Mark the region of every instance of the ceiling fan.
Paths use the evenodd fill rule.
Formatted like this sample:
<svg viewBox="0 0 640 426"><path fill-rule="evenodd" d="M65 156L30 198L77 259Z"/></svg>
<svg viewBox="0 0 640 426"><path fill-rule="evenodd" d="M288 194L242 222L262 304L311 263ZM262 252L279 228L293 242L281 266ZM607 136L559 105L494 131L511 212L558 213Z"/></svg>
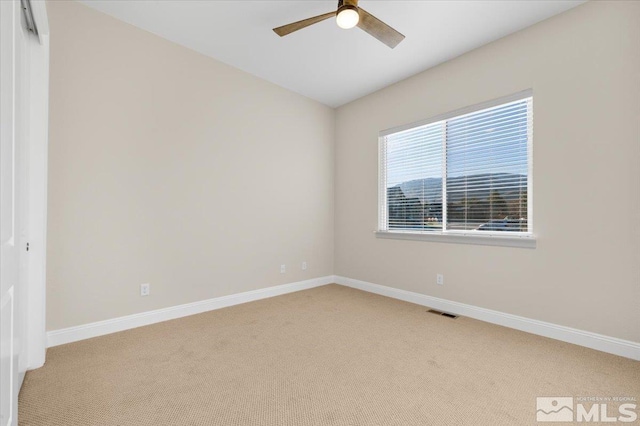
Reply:
<svg viewBox="0 0 640 426"><path fill-rule="evenodd" d="M357 26L391 48L395 47L406 37L388 25L378 19L358 6L358 0L339 0L337 11L327 13L292 23L273 29L273 31L281 37L309 26L320 22L335 16L337 25L344 29L349 29Z"/></svg>

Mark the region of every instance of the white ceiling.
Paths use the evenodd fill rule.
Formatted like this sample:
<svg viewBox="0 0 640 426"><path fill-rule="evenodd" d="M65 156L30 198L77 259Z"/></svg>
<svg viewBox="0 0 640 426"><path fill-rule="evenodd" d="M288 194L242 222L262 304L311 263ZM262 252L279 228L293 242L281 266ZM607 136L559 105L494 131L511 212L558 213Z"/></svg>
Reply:
<svg viewBox="0 0 640 426"><path fill-rule="evenodd" d="M559 1L507 0L437 1L361 0L359 5L405 35L406 39L394 49L389 48L360 29L342 30L330 19L281 38L273 32L272 28L334 10L337 0L249 1L243 0L221 1L165 0L81 0L84 4L148 31L333 107L337 107L502 37L581 4L584 0Z"/></svg>

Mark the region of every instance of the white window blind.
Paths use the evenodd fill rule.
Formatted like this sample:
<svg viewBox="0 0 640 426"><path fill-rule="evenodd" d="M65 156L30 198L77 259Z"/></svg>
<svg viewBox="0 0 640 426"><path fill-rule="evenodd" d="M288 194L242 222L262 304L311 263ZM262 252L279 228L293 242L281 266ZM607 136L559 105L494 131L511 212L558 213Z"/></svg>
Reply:
<svg viewBox="0 0 640 426"><path fill-rule="evenodd" d="M387 136L385 140L386 172L386 195L387 201L384 209L387 216L386 226L390 230L419 230L442 229L442 202L443 146L442 142L445 130L442 123L434 123Z"/></svg>
<svg viewBox="0 0 640 426"><path fill-rule="evenodd" d="M457 114L453 113L437 120L384 133L380 139L380 230L425 233L449 233L487 235L508 232L512 235L528 235L532 234L530 197L532 120L532 96L528 93L513 100L499 102Z"/></svg>

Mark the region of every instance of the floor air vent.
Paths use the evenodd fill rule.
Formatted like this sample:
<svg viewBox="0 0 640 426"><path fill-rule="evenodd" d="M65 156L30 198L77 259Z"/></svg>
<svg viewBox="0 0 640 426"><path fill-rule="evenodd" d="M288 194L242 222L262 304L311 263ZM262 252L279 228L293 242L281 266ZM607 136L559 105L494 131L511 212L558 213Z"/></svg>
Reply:
<svg viewBox="0 0 640 426"><path fill-rule="evenodd" d="M436 310L432 309L429 309L427 312L443 316L454 319L458 318L458 316L453 314Z"/></svg>

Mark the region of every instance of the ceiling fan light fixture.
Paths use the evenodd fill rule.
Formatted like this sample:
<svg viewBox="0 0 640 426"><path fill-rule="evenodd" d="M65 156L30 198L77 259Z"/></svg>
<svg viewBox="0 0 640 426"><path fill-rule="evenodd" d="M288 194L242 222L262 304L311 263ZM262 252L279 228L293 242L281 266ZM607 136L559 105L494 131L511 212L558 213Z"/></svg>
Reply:
<svg viewBox="0 0 640 426"><path fill-rule="evenodd" d="M359 22L359 14L357 8L353 6L349 5L343 5L338 11L336 18L336 22L339 27L345 29L350 29L356 26Z"/></svg>
<svg viewBox="0 0 640 426"><path fill-rule="evenodd" d="M340 28L349 29L357 26L367 33L391 48L394 48L406 37L396 30L358 6L358 0L338 0L338 4L337 11L329 12L281 26L273 29L274 32L281 37L331 18L335 18L337 24Z"/></svg>

